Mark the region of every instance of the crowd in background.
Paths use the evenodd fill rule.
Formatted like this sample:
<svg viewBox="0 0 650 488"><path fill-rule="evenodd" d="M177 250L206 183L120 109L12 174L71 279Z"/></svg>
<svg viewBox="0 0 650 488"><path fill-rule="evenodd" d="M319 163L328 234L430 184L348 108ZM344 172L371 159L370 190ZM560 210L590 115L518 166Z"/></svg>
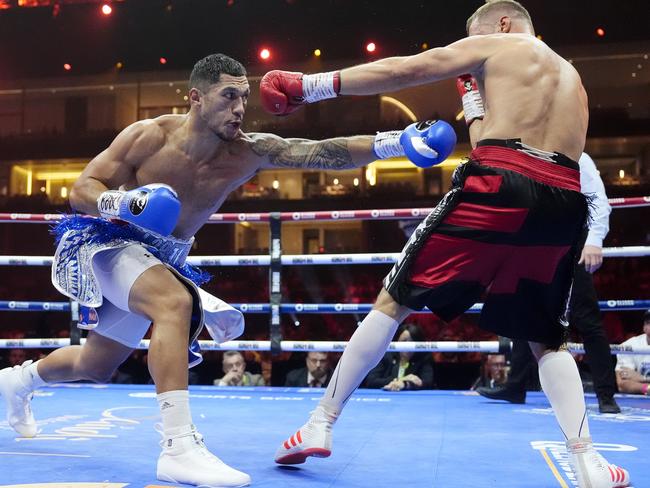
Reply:
<svg viewBox="0 0 650 488"><path fill-rule="evenodd" d="M392 391L426 389L474 389L479 386L492 386L506 382L509 367L507 355L500 354L427 352L405 353L387 353L361 386ZM205 351L203 362L190 370L190 384L226 386L271 386L326 387L340 354L320 352L300 353L283 352L274 356L270 352L246 351ZM491 340L498 339L478 329L476 315L464 315L446 325L431 314L412 315L397 333L393 341L424 341ZM319 315L318 318L327 326L320 330L326 334L315 337L311 333L307 314L300 325L284 324L284 338L288 340L346 340L355 325L344 321L342 315ZM147 368L147 350L136 350L114 374L111 381L115 383L151 384L151 379ZM607 333L612 344L638 335L640 331L638 311L604 314ZM18 365L29 359L37 359L48 353L47 349L0 349L0 368ZM586 391L594 391L588 365L581 355L575 355ZM6 339L18 339L37 336L22 328L2 326L2 336ZM69 337L69 323L52 334L42 333L38 337ZM266 336L262 326L256 336L248 330L243 338L250 340L265 340ZM538 379L532 377L527 385L532 389L539 389ZM624 328L621 316L633 320L629 329ZM620 340L613 340L612 332L621 336Z"/></svg>
<svg viewBox="0 0 650 488"><path fill-rule="evenodd" d="M377 295L381 281L391 265L355 265L348 266L284 267L282 273L283 301L289 303L371 303ZM490 381L488 373L500 371L499 382L507 370L507 359L487 357L478 353L426 353L431 362L432 379L424 387L464 389ZM650 269L643 258L605 259L602 268L593 277L600 299L643 299L650 296ZM234 303L268 303L268 267L219 267L207 269L214 277L205 289L226 301ZM282 314L282 335L285 340L348 340L364 314L322 314ZM50 284L49 267L32 267L2 266L0 270L0 299L8 301L66 301ZM4 339L66 337L70 334L70 313L46 311L32 312L3 311L0 323L0 337ZM416 314L408 319L422 330L422 341L493 340L497 338L479 329L477 314L466 314L447 324L431 314ZM16 224L0 226L0 247L2 255L46 255L52 253L53 241L44 225ZM260 376L256 381L275 386L285 385L290 371L306 368L304 354L283 353L275 356L246 350L242 357L250 374ZM613 211L611 229L604 246L650 245L650 235L637 223L648 217L650 207ZM610 343L620 343L639 333L639 312L604 312L603 319L605 332ZM405 237L397 221L370 223L381 226L381 233L374 228L367 230L374 238L369 241L369 252L395 251L400 248ZM222 352L205 352L203 363L190 371L191 382L197 384L213 384L224 376ZM136 351L117 372L113 380L117 382L149 383L146 351ZM48 206L46 200L36 196L0 200L0 210L55 213L66 209ZM265 314L247 314L244 340L269 340L269 320ZM0 349L0 366L12 365L24 359L35 359L49 351ZM202 237L200 232L196 239L201 247L197 254L212 254L212 236ZM385 372L395 368L399 358L388 357L382 362ZM384 240L375 238L385 234L391 235L392 249L384 249ZM328 354L328 364L335 365L339 355ZM588 367L580 360L584 378L588 379ZM387 386L370 381L364 386L381 387Z"/></svg>

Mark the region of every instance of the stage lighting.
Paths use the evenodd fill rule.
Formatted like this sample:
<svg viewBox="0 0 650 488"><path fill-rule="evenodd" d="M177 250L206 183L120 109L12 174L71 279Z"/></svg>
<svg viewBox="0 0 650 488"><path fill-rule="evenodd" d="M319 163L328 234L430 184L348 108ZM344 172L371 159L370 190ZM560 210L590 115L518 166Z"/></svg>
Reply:
<svg viewBox="0 0 650 488"><path fill-rule="evenodd" d="M111 14L113 10L111 6L108 4L106 3L102 5L101 10L102 14L106 16L110 15Z"/></svg>
<svg viewBox="0 0 650 488"><path fill-rule="evenodd" d="M319 57L320 57L322 53L320 49L315 49L314 52L314 56Z"/></svg>
<svg viewBox="0 0 650 488"><path fill-rule="evenodd" d="M160 57L159 60L160 64L165 65L167 63L167 59L164 57Z"/></svg>
<svg viewBox="0 0 650 488"><path fill-rule="evenodd" d="M263 48L259 51L259 55L260 59L265 60L269 60L271 56L271 53L269 49L267 48Z"/></svg>
<svg viewBox="0 0 650 488"><path fill-rule="evenodd" d="M72 67L69 63L64 63L63 68L65 69L63 70L69 71L73 68Z"/></svg>
<svg viewBox="0 0 650 488"><path fill-rule="evenodd" d="M370 53L371 53L375 52L377 47L375 43L373 42L369 42L366 46L366 51Z"/></svg>
<svg viewBox="0 0 650 488"><path fill-rule="evenodd" d="M600 27L596 29L596 34L600 37L604 37L605 35L605 30L601 27Z"/></svg>

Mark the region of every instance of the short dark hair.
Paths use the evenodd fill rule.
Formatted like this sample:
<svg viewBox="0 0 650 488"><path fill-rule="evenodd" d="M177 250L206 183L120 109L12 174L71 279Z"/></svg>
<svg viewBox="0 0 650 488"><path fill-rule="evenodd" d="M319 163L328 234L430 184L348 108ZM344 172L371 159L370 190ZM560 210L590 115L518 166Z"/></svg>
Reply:
<svg viewBox="0 0 650 488"><path fill-rule="evenodd" d="M397 339L404 331L408 331L412 341L415 342L422 342L426 340L424 332L420 326L414 323L403 323L398 330L396 334Z"/></svg>
<svg viewBox="0 0 650 488"><path fill-rule="evenodd" d="M212 54L198 61L194 66L189 79L189 89L196 88L204 90L211 85L219 82L222 73L234 76L246 76L246 70L240 62L224 54Z"/></svg>
<svg viewBox="0 0 650 488"><path fill-rule="evenodd" d="M533 27L533 23L529 13L523 5L517 1L513 0L486 0L486 4L478 8L468 19L466 25L466 31L469 32L469 28L474 21L485 14L494 10L501 9L508 12L510 15L524 19L530 24L531 28Z"/></svg>

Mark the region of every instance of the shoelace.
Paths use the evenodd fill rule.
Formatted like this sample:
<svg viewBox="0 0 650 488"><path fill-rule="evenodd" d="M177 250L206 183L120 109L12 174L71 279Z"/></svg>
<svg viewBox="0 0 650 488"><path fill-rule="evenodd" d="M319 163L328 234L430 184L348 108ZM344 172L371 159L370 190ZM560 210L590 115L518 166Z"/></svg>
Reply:
<svg viewBox="0 0 650 488"><path fill-rule="evenodd" d="M611 481L615 483L620 483L624 481L626 475L624 469L614 464L609 463L600 453L596 452L596 456L599 458L600 464L603 470L608 470L611 478Z"/></svg>
<svg viewBox="0 0 650 488"><path fill-rule="evenodd" d="M317 414L317 409L310 411L310 417L307 423L308 425L323 424L324 422L327 432L331 431L332 427L336 420L336 417L327 413L324 409L320 409L317 417L313 414Z"/></svg>
<svg viewBox="0 0 650 488"><path fill-rule="evenodd" d="M610 464L598 451L594 450L590 450L590 452L585 453L587 462L592 464L596 466L602 471L609 474L611 481L615 483L624 481L625 474L623 469L613 464Z"/></svg>

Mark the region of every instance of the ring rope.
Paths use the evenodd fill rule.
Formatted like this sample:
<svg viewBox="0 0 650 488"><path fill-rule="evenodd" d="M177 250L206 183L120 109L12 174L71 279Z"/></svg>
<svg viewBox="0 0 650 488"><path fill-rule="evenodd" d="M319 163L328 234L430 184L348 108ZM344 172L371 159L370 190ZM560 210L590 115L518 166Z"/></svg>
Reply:
<svg viewBox="0 0 650 488"><path fill-rule="evenodd" d="M412 219L421 218L427 215L432 211L434 207L426 207L422 208L396 209L350 210L321 211L305 212L279 212L280 220L287 221L334 220L369 220ZM50 223L62 219L64 215L47 213L43 214L19 213L0 213L0 223ZM208 223L264 222L270 221L272 213L216 213L209 218ZM650 196L614 198L608 200L612 208L630 208L650 206Z"/></svg>
<svg viewBox="0 0 650 488"><path fill-rule="evenodd" d="M424 341L420 342L391 342L387 352L469 352L492 353L503 353L512 346L510 341L501 342L497 341ZM347 345L347 341L281 341L281 350L288 352L342 352ZM70 340L66 338L33 338L29 339L0 339L0 349L12 348L39 349L54 349L70 345ZM202 351L215 350L238 350L271 351L271 341L231 341L220 344L207 340L202 340L198 342ZM620 354L641 355L650 354L650 345L641 347L624 345L612 344L610 348L612 354ZM577 353L584 353L584 345L580 343L567 343L568 350ZM149 347L149 340L142 340L136 348L141 350ZM85 339L81 339L81 344L85 343ZM503 343L506 347L504 351Z"/></svg>
<svg viewBox="0 0 650 488"><path fill-rule="evenodd" d="M369 303L284 303L280 305L280 313L314 314L319 313L342 314L367 313L371 311L373 304ZM0 311L59 311L64 312L71 311L71 302L15 301L0 301ZM607 311L621 311L644 310L650 308L650 300L638 299L640 300L603 300L598 302L600 310ZM271 305L267 303L231 303L230 305L244 313L270 313ZM483 307L483 303L475 303L466 313L479 313ZM428 310L413 312L417 314L430 314Z"/></svg>
<svg viewBox="0 0 650 488"><path fill-rule="evenodd" d="M267 222L271 221L364 220L417 219L429 214L434 208L376 209L372 210L260 213L233 213L215 214L210 217L208 223ZM284 351L343 351L347 342L309 341L281 341L272 348L271 341L235 341L219 344L212 341L199 341L203 350L223 350L227 349L268 351L278 349ZM281 265L350 264L382 264L395 262L400 253L366 253L362 254L281 255ZM480 352L491 353L503 351L503 342L493 341L451 341L447 342L391 343L389 351L454 352ZM371 311L372 304L280 304L275 307L283 313L360 313ZM187 258L189 263L206 266L262 266L271 264L271 255L254 256L196 256ZM77 303L58 302L0 301L0 310L23 311L70 311ZM70 345L70 339L0 339L0 348L56 348ZM63 214L0 213L0 223L49 223L63 219ZM0 265L11 266L51 266L53 259L49 256L0 256ZM638 310L650 307L650 300L608 300L599 302L600 310ZM604 257L650 256L650 246L629 246L603 249ZM650 206L650 197L634 197L609 199L612 208L629 208ZM270 313L272 304L231 304L245 313ZM636 348L630 346L610 345L611 353L636 354L650 354L650 347ZM584 353L582 344L572 344L568 345L571 352ZM475 314L481 310L483 304L476 304L467 311ZM149 341L140 341L138 349L148 348Z"/></svg>
<svg viewBox="0 0 650 488"><path fill-rule="evenodd" d="M327 265L350 264L390 264L396 262L399 253L351 253L346 254L309 254L287 255L281 256L281 264L285 266L298 265ZM186 261L190 264L200 266L269 266L271 259L270 255L246 255L242 256L224 255L207 255L205 256L189 256ZM52 266L53 256L31 256L5 255L0 257L0 266ZM624 247L612 247L603 249L603 257L642 257L650 255L650 246L626 246Z"/></svg>

